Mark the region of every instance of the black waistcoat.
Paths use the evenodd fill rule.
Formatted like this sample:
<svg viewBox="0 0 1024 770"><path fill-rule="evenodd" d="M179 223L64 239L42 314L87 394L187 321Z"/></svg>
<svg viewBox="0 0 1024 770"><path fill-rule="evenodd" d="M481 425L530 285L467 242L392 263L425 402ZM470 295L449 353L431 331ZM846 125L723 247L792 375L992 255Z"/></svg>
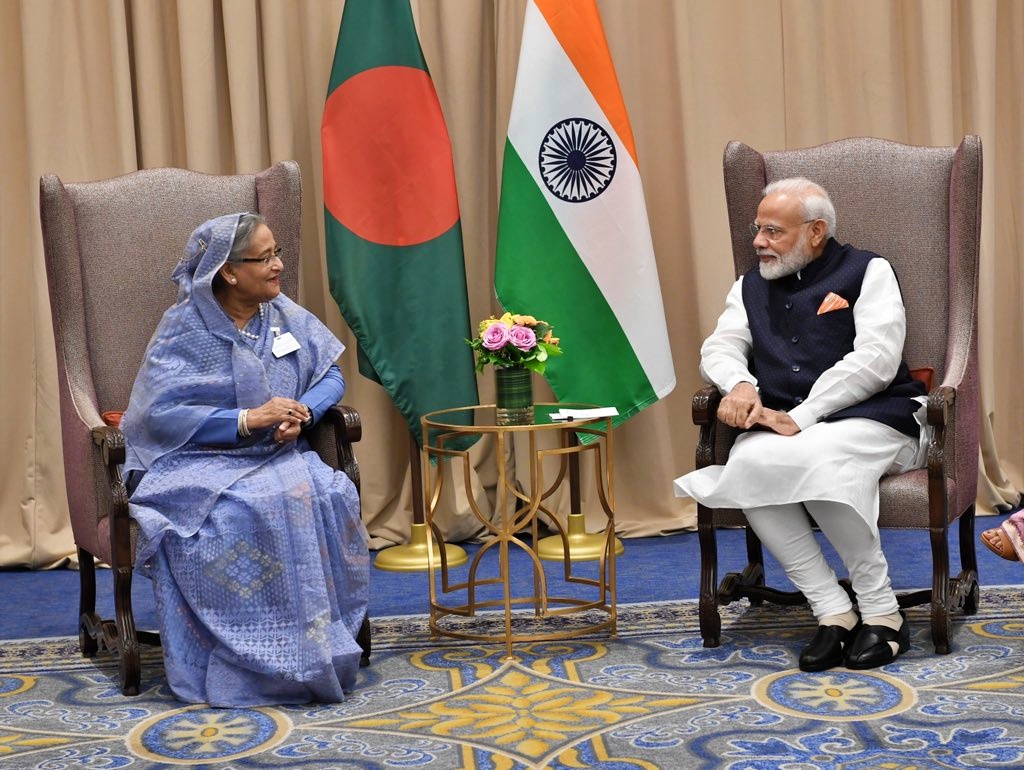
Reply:
<svg viewBox="0 0 1024 770"><path fill-rule="evenodd" d="M802 269L800 279L793 275L769 281L762 278L756 267L743 278L742 295L753 340L751 371L757 377L762 404L772 409L789 410L803 401L820 375L853 350L856 331L852 310L859 298L864 275L870 260L878 256L829 239L822 255ZM901 362L894 379L885 390L856 405L845 408L825 417L826 421L855 417L866 417L886 424L909 436L917 437L920 428L913 416L920 405L911 398L925 394L924 386L911 378L905 362ZM816 311L830 291L847 300L849 307L820 314Z"/></svg>

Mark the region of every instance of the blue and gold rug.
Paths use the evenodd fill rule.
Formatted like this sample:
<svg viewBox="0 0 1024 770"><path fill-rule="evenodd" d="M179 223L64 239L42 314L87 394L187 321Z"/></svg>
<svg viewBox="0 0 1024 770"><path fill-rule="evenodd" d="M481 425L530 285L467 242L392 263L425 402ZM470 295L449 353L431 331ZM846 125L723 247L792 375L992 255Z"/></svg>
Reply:
<svg viewBox="0 0 1024 770"><path fill-rule="evenodd" d="M723 609L723 645L704 650L697 633L696 601L620 606L618 636L517 645L515 661L504 660L504 646L431 639L423 616L376 619L373 664L361 671L358 689L337 705L226 710L187 706L172 700L164 683L158 649L144 657L142 694L134 699L120 696L111 659L83 660L72 638L3 643L0 649L0 768L52 770L197 766L216 768L428 768L432 770L556 768L900 768L1024 767L1024 598L1019 590L986 588L978 616L955 620L953 654L934 656L924 609L911 609L912 649L889 667L864 673L840 669L810 675L796 669L796 655L814 630L807 608L749 607L744 601Z"/></svg>

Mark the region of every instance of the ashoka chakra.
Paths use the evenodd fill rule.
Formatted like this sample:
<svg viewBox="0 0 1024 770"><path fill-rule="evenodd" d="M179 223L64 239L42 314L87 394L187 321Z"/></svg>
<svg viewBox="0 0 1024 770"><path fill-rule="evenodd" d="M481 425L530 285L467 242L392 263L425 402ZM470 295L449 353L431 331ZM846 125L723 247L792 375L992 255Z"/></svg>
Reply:
<svg viewBox="0 0 1024 770"><path fill-rule="evenodd" d="M588 119L576 117L560 121L549 130L541 143L539 155L539 167L543 181L552 194L567 202L582 202L590 200L601 194L611 182L616 168L616 151L609 133L600 125Z"/></svg>

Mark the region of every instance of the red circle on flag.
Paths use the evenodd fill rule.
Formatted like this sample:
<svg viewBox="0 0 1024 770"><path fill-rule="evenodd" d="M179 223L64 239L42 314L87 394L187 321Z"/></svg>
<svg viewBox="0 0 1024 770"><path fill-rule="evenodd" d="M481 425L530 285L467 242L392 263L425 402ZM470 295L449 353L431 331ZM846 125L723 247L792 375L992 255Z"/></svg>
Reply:
<svg viewBox="0 0 1024 770"><path fill-rule="evenodd" d="M325 207L340 223L364 239L383 245L406 246L426 242L449 230L459 220L459 214L450 141L432 82L426 71L404 66L387 66L370 69L349 78L330 94L325 105L322 132Z"/></svg>

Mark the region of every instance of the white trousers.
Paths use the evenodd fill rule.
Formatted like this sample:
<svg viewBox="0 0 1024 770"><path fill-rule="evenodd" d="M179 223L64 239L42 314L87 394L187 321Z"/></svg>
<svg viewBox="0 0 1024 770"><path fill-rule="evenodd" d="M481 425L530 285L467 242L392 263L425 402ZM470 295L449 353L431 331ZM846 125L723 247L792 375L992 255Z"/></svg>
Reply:
<svg viewBox="0 0 1024 770"><path fill-rule="evenodd" d="M869 618L897 612L898 604L890 582L887 562L882 552L879 539L859 514L844 504L828 501L811 501L744 509L748 523L768 550L780 563L791 581L806 597L816 619L847 612L853 607L847 592L839 585L837 576L828 564L806 514L811 514L821 531L833 546L845 565L856 596L861 617Z"/></svg>

